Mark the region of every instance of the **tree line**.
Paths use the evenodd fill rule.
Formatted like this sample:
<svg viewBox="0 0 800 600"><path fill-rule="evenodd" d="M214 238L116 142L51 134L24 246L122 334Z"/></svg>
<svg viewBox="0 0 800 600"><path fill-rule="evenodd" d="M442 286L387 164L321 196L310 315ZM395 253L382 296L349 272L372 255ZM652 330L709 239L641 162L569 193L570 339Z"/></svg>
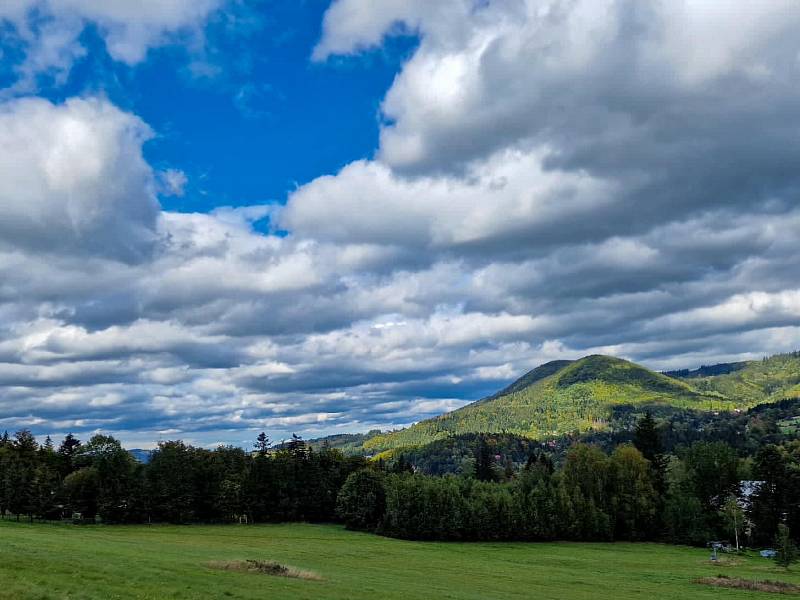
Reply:
<svg viewBox="0 0 800 600"><path fill-rule="evenodd" d="M273 449L263 433L250 451L226 445L210 450L175 441L161 442L146 465L137 461L111 436L96 435L84 443L69 435L56 447L48 437L41 445L27 429L0 437L0 515L33 519L70 519L116 523L168 522L181 523L300 521L342 521L349 527L401 538L441 540L657 540L676 543L703 544L710 540L739 540L750 545L770 545L783 527L795 535L800 531L800 441L762 446L754 456L743 458L725 441L697 441L670 454L664 450L663 432L648 413L637 424L631 441L607 451L590 444L576 443L558 461L533 445L523 466L501 459L488 436L479 437L469 474L438 476L423 475L403 454L390 463L346 455L328 448L311 449L300 437Z"/></svg>
<svg viewBox="0 0 800 600"><path fill-rule="evenodd" d="M40 446L28 430L21 430L11 437L6 433L0 440L0 515L18 518L55 520L74 517L82 522L100 520L111 523L168 522L174 523L213 522L326 521L334 521L337 495L347 476L366 465L364 457L345 457L340 451L324 449L313 451L298 437L277 449L272 449L265 435L260 435L253 453L231 445L209 450L174 441L162 442L152 454L147 464L138 463L112 436L96 435L83 444L70 433L57 448L48 437Z"/></svg>

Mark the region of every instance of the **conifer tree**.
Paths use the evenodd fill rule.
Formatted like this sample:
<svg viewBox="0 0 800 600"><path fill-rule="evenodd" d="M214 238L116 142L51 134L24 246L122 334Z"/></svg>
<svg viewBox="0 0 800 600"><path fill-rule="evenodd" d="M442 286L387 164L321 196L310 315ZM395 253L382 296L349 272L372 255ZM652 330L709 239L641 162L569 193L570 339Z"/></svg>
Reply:
<svg viewBox="0 0 800 600"><path fill-rule="evenodd" d="M654 488L660 497L664 494L666 487L666 465L667 463L661 438L654 419L651 413L647 411L637 424L634 436L634 445L650 463L653 475Z"/></svg>
<svg viewBox="0 0 800 600"><path fill-rule="evenodd" d="M789 529L785 524L778 525L778 531L775 542L776 550L775 561L777 565L788 569L794 563L798 561L798 550L791 537Z"/></svg>
<svg viewBox="0 0 800 600"><path fill-rule="evenodd" d="M492 481L495 479L494 466L494 457L490 448L486 440L485 436L481 435L479 439L479 444L476 452L475 469L475 478L481 481Z"/></svg>
<svg viewBox="0 0 800 600"><path fill-rule="evenodd" d="M307 452L307 448L306 443L301 437L293 433L292 438L287 445L287 449L289 453L296 457L300 457L304 456Z"/></svg>
<svg viewBox="0 0 800 600"><path fill-rule="evenodd" d="M652 414L648 411L637 423L634 435L634 446L641 452L644 457L652 463L659 457L663 455L663 446Z"/></svg>
<svg viewBox="0 0 800 600"><path fill-rule="evenodd" d="M70 459L77 453L82 443L71 433L68 433L58 449L58 453Z"/></svg>
<svg viewBox="0 0 800 600"><path fill-rule="evenodd" d="M260 456L265 457L271 445L271 442L263 430L257 437L255 445L255 449Z"/></svg>

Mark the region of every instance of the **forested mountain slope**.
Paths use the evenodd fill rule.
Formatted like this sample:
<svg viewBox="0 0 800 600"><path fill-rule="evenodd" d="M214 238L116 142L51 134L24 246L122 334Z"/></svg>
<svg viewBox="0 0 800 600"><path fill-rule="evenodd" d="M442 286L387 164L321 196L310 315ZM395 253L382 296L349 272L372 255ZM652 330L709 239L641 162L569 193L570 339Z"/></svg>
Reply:
<svg viewBox="0 0 800 600"><path fill-rule="evenodd" d="M422 445L454 435L480 432L489 433L507 432L538 439L575 431L604 430L613 408L620 405L655 405L707 411L731 410L800 395L800 353L793 353L738 365L730 369L719 369L720 375L704 375L710 369L680 372L680 378L657 373L625 360L608 356L594 355L575 361L554 361L537 367L497 394L438 417L420 422L404 430L374 436L364 442L364 449L373 453L396 448Z"/></svg>
<svg viewBox="0 0 800 600"><path fill-rule="evenodd" d="M760 360L701 368L696 371L681 372L679 377L703 393L715 392L749 406L767 402L773 402L787 398L800 397L800 351L774 356ZM706 372L725 366L734 366L728 372L717 375L705 375Z"/></svg>

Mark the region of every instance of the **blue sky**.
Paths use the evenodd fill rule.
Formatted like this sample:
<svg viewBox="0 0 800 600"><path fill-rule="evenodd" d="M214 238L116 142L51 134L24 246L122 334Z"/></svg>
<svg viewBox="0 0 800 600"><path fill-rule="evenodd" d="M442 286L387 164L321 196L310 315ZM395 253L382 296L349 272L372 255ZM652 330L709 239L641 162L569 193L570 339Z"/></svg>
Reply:
<svg viewBox="0 0 800 600"><path fill-rule="evenodd" d="M768 0L747 4L706 0L633 3L626 0L374 0L296 1L220 0L14 0L0 5L0 430L28 427L38 435L111 433L133 448L179 438L195 444L249 444L262 429L274 439L399 427L462 406L502 387L544 361L601 353L632 359L655 369L692 367L794 350L800 346L799 100L800 13L794 0Z"/></svg>
<svg viewBox="0 0 800 600"><path fill-rule="evenodd" d="M394 36L386 45L359 56L341 57L319 63L310 61L313 48L320 39L322 19L329 2L273 0L232 6L226 13L213 16L204 27L206 50L196 57L185 46L175 45L151 49L145 62L132 66L113 60L104 49L105 42L95 26L89 24L80 36L87 53L73 64L64 83L42 75L38 95L56 101L84 94L103 94L120 107L139 115L158 133L145 147L145 156L153 166L179 168L187 174L190 182L183 197L164 197L161 204L166 210L207 211L219 206L285 202L287 192L324 173L334 173L355 158L370 157L378 147L379 102L416 43L413 36ZM4 54L13 56L13 44L2 47ZM5 71L15 68L13 61L3 61Z"/></svg>

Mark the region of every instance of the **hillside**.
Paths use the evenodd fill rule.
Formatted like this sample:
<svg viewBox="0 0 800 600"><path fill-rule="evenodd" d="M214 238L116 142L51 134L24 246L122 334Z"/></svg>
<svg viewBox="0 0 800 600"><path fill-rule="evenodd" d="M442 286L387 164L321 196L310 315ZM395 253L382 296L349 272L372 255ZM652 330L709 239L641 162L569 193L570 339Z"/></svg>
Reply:
<svg viewBox="0 0 800 600"><path fill-rule="evenodd" d="M404 430L374 436L364 442L364 449L372 453L402 447L422 445L454 435L479 432L494 433L506 432L537 439L561 435L568 432L606 429L613 407L650 405L709 411L731 410L800 395L800 354L788 354L719 369L720 375L705 375L714 369L706 366L702 372L684 371L677 377L657 373L628 361L606 356L594 355L575 361L555 361L539 366L496 394L435 418L420 422Z"/></svg>
<svg viewBox="0 0 800 600"><path fill-rule="evenodd" d="M774 356L760 360L741 363L730 363L734 367L721 375L707 375L716 367L706 367L683 374L681 378L688 382L696 389L704 393L718 393L748 406L800 396L800 351Z"/></svg>
<svg viewBox="0 0 800 600"><path fill-rule="evenodd" d="M666 452L675 453L681 448L700 441L720 441L729 444L742 456L751 455L759 448L769 444L784 444L800 438L800 396L796 399L758 405L745 411L696 411L675 409L668 406L644 405L631 407L620 405L612 407L607 429L584 432L578 435L570 433L547 439L545 445L548 454L555 464L562 464L568 450L576 443L591 444L610 454L618 445L632 442L636 423L641 419L645 410L651 411L659 424L662 443ZM497 433L493 434L468 433L450 436L424 445L408 447L392 452L392 458L402 458L420 472L430 475L473 473L478 447L484 442L496 458L496 468L503 471L510 462L514 469L521 469L532 454L543 449L539 441L517 435Z"/></svg>

